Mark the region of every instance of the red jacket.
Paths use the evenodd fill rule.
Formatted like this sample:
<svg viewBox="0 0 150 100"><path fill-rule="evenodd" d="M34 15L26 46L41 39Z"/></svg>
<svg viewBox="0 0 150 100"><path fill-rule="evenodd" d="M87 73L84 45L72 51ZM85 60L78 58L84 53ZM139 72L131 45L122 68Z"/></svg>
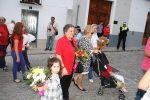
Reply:
<svg viewBox="0 0 150 100"><path fill-rule="evenodd" d="M0 34L3 36L0 36L0 45L7 45L8 43L9 32L6 25L4 23L3 27L1 24L0 27Z"/></svg>
<svg viewBox="0 0 150 100"><path fill-rule="evenodd" d="M109 36L110 30L110 28L109 27L105 27L103 30L103 35L105 36Z"/></svg>
<svg viewBox="0 0 150 100"><path fill-rule="evenodd" d="M65 36L64 36L58 40L56 46L56 54L60 55L62 57L62 61L64 65L64 66L68 72L68 75L71 75L73 67L73 66L75 59L75 49L72 45L68 38ZM77 47L76 42L73 38L72 40L73 42L75 47Z"/></svg>

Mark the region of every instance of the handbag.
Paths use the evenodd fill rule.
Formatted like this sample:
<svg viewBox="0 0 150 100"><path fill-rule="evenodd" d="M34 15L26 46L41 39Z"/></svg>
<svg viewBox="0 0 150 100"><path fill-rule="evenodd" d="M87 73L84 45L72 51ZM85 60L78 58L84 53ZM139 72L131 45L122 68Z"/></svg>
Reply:
<svg viewBox="0 0 150 100"><path fill-rule="evenodd" d="M74 72L77 73L82 73L83 71L83 67L81 63L82 62L78 62L78 64Z"/></svg>
<svg viewBox="0 0 150 100"><path fill-rule="evenodd" d="M58 31L54 29L56 28L53 27L53 24L52 26L55 31L55 35L58 35Z"/></svg>

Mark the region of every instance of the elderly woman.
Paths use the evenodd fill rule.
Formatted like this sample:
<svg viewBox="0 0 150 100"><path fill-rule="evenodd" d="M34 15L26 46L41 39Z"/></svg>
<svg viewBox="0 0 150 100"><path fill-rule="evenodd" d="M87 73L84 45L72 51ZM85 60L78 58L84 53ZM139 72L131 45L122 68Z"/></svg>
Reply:
<svg viewBox="0 0 150 100"><path fill-rule="evenodd" d="M63 99L66 100L70 100L69 97L69 90L68 92L70 85L73 73L73 66L75 58L75 47L78 47L76 46L76 42L73 38L74 34L74 26L70 24L68 24L64 26L63 31L65 35L57 41L56 48L56 57L60 59L62 63L62 76L63 76L60 81L62 87L63 95Z"/></svg>
<svg viewBox="0 0 150 100"><path fill-rule="evenodd" d="M89 58L85 61L81 61L81 63L83 67L83 72L79 74L75 77L73 79L74 83L78 88L79 89L82 91L86 91L85 90L82 85L83 76L86 74L90 73L89 72L91 62L91 58L93 54L94 53L98 53L98 50L94 50L92 44L90 40L92 36L93 32L93 27L91 25L87 25L84 30L84 35L81 39L79 43L80 49L87 51L87 52L89 56Z"/></svg>

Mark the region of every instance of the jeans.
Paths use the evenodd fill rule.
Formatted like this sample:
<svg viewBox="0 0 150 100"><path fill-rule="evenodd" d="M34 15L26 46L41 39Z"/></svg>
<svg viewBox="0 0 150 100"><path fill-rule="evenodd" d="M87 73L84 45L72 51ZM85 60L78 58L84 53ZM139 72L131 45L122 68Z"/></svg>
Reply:
<svg viewBox="0 0 150 100"><path fill-rule="evenodd" d="M12 50L11 53L11 55L13 59L13 69L12 67L13 79L16 80L17 78L17 74L18 64L20 64L16 62L17 59L16 54L14 50ZM25 63L24 59L23 54L22 52L18 52L20 59L21 69L23 76L25 73Z"/></svg>
<svg viewBox="0 0 150 100"><path fill-rule="evenodd" d="M4 68L6 64L5 58L6 54L6 51L7 45L0 45L0 68Z"/></svg>
<svg viewBox="0 0 150 100"><path fill-rule="evenodd" d="M88 74L88 79L92 79L93 77L93 72L92 74L93 70L93 66L91 66Z"/></svg>
<svg viewBox="0 0 150 100"><path fill-rule="evenodd" d="M90 66L90 69L88 75L88 79L92 79L93 77L93 72L92 74L93 70L93 66ZM95 62L96 58L97 57L93 56L93 63ZM92 64L92 65L93 65L94 64Z"/></svg>
<svg viewBox="0 0 150 100"><path fill-rule="evenodd" d="M146 73L146 72L147 71L142 69L143 73L143 75Z"/></svg>
<svg viewBox="0 0 150 100"><path fill-rule="evenodd" d="M29 68L27 67L31 67L30 64L30 63L28 59L27 53L28 49L26 47L25 50L22 51L25 63L26 66L29 71ZM21 64L19 63L18 67L18 71L22 70L21 69Z"/></svg>
<svg viewBox="0 0 150 100"><path fill-rule="evenodd" d="M146 92L147 91L144 91L140 89L138 89L136 95L135 100L141 100L141 99Z"/></svg>
<svg viewBox="0 0 150 100"><path fill-rule="evenodd" d="M53 36L47 36L46 48L49 49L49 48L52 49L53 47L54 42L55 38L55 34L51 35Z"/></svg>

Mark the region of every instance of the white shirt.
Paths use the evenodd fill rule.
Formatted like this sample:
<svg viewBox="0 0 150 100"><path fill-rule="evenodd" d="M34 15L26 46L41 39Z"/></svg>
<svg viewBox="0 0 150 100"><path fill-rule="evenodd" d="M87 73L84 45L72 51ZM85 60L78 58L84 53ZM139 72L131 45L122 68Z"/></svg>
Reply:
<svg viewBox="0 0 150 100"><path fill-rule="evenodd" d="M13 23L8 23L6 24L10 35L11 34L13 33L14 25Z"/></svg>
<svg viewBox="0 0 150 100"><path fill-rule="evenodd" d="M94 49L95 48L97 47L97 42L98 38L97 33L94 33L91 38L91 42Z"/></svg>
<svg viewBox="0 0 150 100"><path fill-rule="evenodd" d="M51 29L52 30L48 30L47 35L48 36L52 36L55 32L55 30L54 29L55 27L58 31L58 25L55 21L52 27L52 24L49 23L47 27L47 29ZM53 27L54 27L54 28L53 28Z"/></svg>

